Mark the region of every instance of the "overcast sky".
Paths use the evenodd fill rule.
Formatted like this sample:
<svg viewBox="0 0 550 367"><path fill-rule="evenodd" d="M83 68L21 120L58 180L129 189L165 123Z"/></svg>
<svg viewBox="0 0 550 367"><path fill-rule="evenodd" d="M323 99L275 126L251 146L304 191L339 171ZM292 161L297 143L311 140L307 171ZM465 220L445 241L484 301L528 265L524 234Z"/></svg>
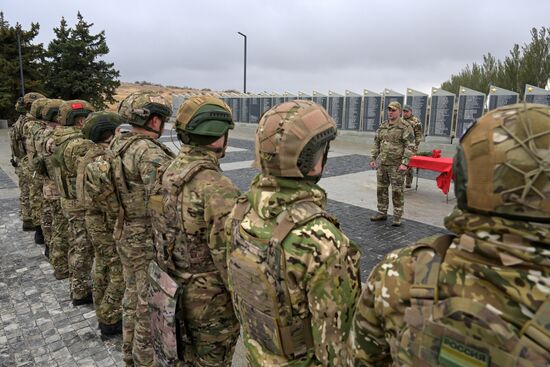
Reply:
<svg viewBox="0 0 550 367"><path fill-rule="evenodd" d="M93 33L105 30L110 53L106 58L120 71L122 81L132 82L144 80L162 84L219 90L243 88L243 38L237 32L248 35L247 91L252 92L317 91L325 93L331 90L341 94L347 89L361 94L364 88L380 93L385 87L404 93L408 87L427 93L471 62L481 62L483 54L489 52L502 59L516 42L521 45L530 41L530 28L550 25L550 0L510 0L395 0L391 1L343 0L261 0L201 1L169 0L144 1L136 0L87 1L33 0L2 0L0 8L9 24L21 23L27 29L32 21L40 23L41 29L37 40L46 46L54 36L53 28L58 26L62 15L72 27L80 10L86 22L94 23Z"/></svg>

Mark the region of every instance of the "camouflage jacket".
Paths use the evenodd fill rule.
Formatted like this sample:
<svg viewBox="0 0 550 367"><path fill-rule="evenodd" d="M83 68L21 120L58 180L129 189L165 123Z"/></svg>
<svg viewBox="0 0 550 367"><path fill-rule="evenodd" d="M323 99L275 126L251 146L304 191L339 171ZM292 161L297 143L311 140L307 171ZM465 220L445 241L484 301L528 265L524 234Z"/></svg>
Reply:
<svg viewBox="0 0 550 367"><path fill-rule="evenodd" d="M25 150L30 161L35 158L38 150L37 147L37 142L40 138L40 136L46 127L46 123L33 117L28 117L23 127L23 132L25 139Z"/></svg>
<svg viewBox="0 0 550 367"><path fill-rule="evenodd" d="M253 289L248 294L251 299L246 299L246 288L252 285L232 281L238 269L229 268L229 283L239 320L243 326L243 335L249 365L256 367L263 366L342 366L346 359L346 342L356 301L361 287L358 262L360 257L358 249L340 230L335 220L329 219L328 215L319 216L293 227L278 246L281 260L280 270L268 269L281 285L286 295L282 299L277 296L278 310L284 310L286 319L310 320L305 326L311 330L312 346L306 349L306 353L298 358L287 357L272 352L264 345L250 335L261 330L270 337L273 332L260 316L263 305L248 313L243 313L243 304L258 304L258 300L252 299L259 290ZM237 258L237 233L251 246L250 253L270 253L270 240L276 236L275 229L279 228L278 223L284 215L303 217L310 216L301 204L308 204L311 209L323 209L326 203L326 195L323 189L315 184L304 181L259 175L253 180L250 191L245 194L250 207L237 228L235 222L239 205L235 207L226 225L226 232L230 240L228 259L229 267ZM257 268L271 263L260 257Z"/></svg>
<svg viewBox="0 0 550 367"><path fill-rule="evenodd" d="M374 145L371 151L371 156L373 160L380 158L381 165L392 165L397 166L401 164L407 165L410 157L412 156L415 149L414 133L409 124L405 122L402 118L398 118L396 122L392 123L388 120L384 121L375 133Z"/></svg>
<svg viewBox="0 0 550 367"><path fill-rule="evenodd" d="M108 218L114 222L118 213L119 205L115 190L111 169L110 160L108 156L110 152L104 150L103 154L95 156L92 161L85 166L83 174L83 199L89 210L96 210L105 214Z"/></svg>
<svg viewBox="0 0 550 367"><path fill-rule="evenodd" d="M201 273L218 271L226 283L226 248L224 240L224 229L225 221L240 193L232 181L221 173L216 155L212 152L203 148L183 145L178 155L167 167L162 176L158 194L150 198L150 206L155 238L158 262L173 275L180 279L187 273ZM162 204L160 211L154 203L157 197Z"/></svg>
<svg viewBox="0 0 550 367"><path fill-rule="evenodd" d="M524 327L550 295L550 226L536 223L507 220L502 218L478 215L455 209L445 220L445 226L457 236L446 252L440 266L437 281L438 307L452 298L466 300L469 307L474 302L483 306L477 315L489 325L481 328L473 322L475 318L465 313L454 313L452 319L447 318L448 325L460 333L461 338L474 340L473 345L479 345L481 340L491 347L501 346L497 354L517 347L516 342L502 348L502 340L512 340L520 336ZM392 251L374 269L370 275L357 307L350 338L350 348L352 356L349 366L411 366L417 364L412 358L415 335L410 325L434 321L413 313L405 316L411 308L411 285L416 272L415 264L420 260L413 246ZM438 364L433 353L441 353L440 341L432 345L429 338L422 343L424 354L423 359L430 365ZM550 361L550 350L545 364L526 349L521 352L528 361L521 366L549 365ZM494 365L504 365L493 359ZM550 320L546 328L550 330Z"/></svg>
<svg viewBox="0 0 550 367"><path fill-rule="evenodd" d="M124 212L124 218L128 221L144 220L148 218L147 211L148 196L157 176L157 170L161 165L174 157L173 153L163 144L148 136L143 134L138 134L131 132L125 132L114 137L109 147L112 152L114 157L111 161L111 167L117 195L121 208Z"/></svg>
<svg viewBox="0 0 550 367"><path fill-rule="evenodd" d="M44 198L52 200L59 198L59 192L55 184L54 177L54 168L51 160L51 156L48 152L48 142L55 132L55 128L47 125L42 134L38 138L36 143L37 153L38 156L36 165L38 173L44 177L43 192Z"/></svg>
<svg viewBox="0 0 550 367"><path fill-rule="evenodd" d="M9 133L11 150L12 150L12 156L16 157L19 160L23 159L26 155L25 144L24 138L22 132L22 128L26 120L25 114L21 114L14 124L12 126Z"/></svg>
<svg viewBox="0 0 550 367"><path fill-rule="evenodd" d="M410 123L409 124L413 130L415 138L415 152L416 152L422 139L422 125L419 119L415 116L411 116L411 117L407 119L405 117L404 120L405 122Z"/></svg>

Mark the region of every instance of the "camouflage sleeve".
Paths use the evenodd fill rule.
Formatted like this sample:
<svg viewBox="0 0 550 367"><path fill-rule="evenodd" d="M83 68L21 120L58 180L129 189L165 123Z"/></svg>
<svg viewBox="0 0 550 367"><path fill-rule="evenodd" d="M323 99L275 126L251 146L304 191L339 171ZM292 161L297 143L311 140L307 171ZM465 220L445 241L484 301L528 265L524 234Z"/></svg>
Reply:
<svg viewBox="0 0 550 367"><path fill-rule="evenodd" d="M137 153L133 162L138 162L138 168L141 179L148 191L153 188L157 175L157 169L164 163L172 159L172 158L165 153L161 148L152 142L147 140L139 140L133 144L133 147Z"/></svg>
<svg viewBox="0 0 550 367"><path fill-rule="evenodd" d="M230 179L212 170L208 170L199 173L200 182L204 183L203 199L204 205L204 220L207 226L208 244L212 258L225 283L227 284L226 241L225 243L224 229L225 223L231 211L240 192Z"/></svg>
<svg viewBox="0 0 550 367"><path fill-rule="evenodd" d="M416 123L414 127L415 138L415 142L416 150L417 150L421 142L422 138L422 125L420 121L421 120L416 119Z"/></svg>
<svg viewBox="0 0 550 367"><path fill-rule="evenodd" d="M356 247L349 240L335 225L323 218L311 221L299 231L293 231L284 242L290 241L296 243L296 240L302 240L300 246L292 246L287 254L290 258L287 266L291 268L295 266L291 258L295 257L306 266L307 270L306 276L307 286L306 290L308 305L311 316L311 323L316 356L323 366L342 366L347 358L347 351L346 344L354 310L360 291L359 260L360 254ZM302 250L308 247L315 250L311 253Z"/></svg>
<svg viewBox="0 0 550 367"><path fill-rule="evenodd" d="M413 156L416 149L415 142L415 137L413 129L408 124L407 127L404 131L402 138L402 143L404 147L404 151L403 156L401 163L404 165L408 165L410 157Z"/></svg>
<svg viewBox="0 0 550 367"><path fill-rule="evenodd" d="M371 150L371 158L373 161L376 160L380 152L380 146L379 133L379 129L377 129L377 131L375 133L374 140L374 144Z"/></svg>
<svg viewBox="0 0 550 367"><path fill-rule="evenodd" d="M369 276L356 308L349 339L350 359L347 365L354 366L392 366L391 350L393 339L401 330L403 326L403 318L405 310L410 304L409 288L413 278L414 259L411 257L412 247L407 247L390 253L373 270Z"/></svg>

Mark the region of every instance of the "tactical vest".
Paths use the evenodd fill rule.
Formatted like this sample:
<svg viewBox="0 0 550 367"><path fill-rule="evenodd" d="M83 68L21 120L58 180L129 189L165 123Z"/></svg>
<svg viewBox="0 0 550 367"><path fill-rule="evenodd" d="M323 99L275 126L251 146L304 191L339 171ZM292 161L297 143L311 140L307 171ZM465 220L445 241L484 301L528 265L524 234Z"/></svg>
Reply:
<svg viewBox="0 0 550 367"><path fill-rule="evenodd" d="M411 363L415 366L462 366L466 367L497 366L550 366L550 295L539 308L531 320L526 323L518 334L505 319L486 305L472 299L458 296L440 300L438 294L439 270L448 248L452 241L453 236L434 236L417 243L413 254L418 255L414 273L414 282L410 287L411 306L406 310L404 319L406 326L399 339L400 350L406 350L412 359ZM403 361L398 354L393 359Z"/></svg>
<svg viewBox="0 0 550 367"><path fill-rule="evenodd" d="M145 220L147 217L147 197L144 185L130 189L126 183L126 178L124 172L124 168L122 160L125 152L133 143L139 140L148 140L152 142L170 156L173 156L173 153L161 144L151 137L140 134L130 136L124 143L112 150L113 155L110 161L113 177L114 186L116 190L116 194L120 204L114 238L118 240L122 237L122 232L124 221L132 221Z"/></svg>
<svg viewBox="0 0 550 367"><path fill-rule="evenodd" d="M303 201L295 203L286 209L269 242L263 246L259 246L251 241L248 234L241 228L241 222L251 208L246 197L241 197L237 202L232 219L232 238L228 246L228 271L234 304L241 325L248 336L271 353L291 359L299 358L314 349L310 315L300 317L293 312L285 277L286 265L282 243L291 231L306 224L315 218L324 217L338 226L338 222L313 202Z"/></svg>
<svg viewBox="0 0 550 367"><path fill-rule="evenodd" d="M54 169L54 180L61 196L66 199L72 200L76 199L76 193L72 192L71 188L75 183L75 177L70 177L67 175L68 169L64 157L64 153L67 146L72 140L83 137L82 132L73 130L68 132L60 137L56 138L56 145L55 150L51 157L51 163Z"/></svg>
<svg viewBox="0 0 550 367"><path fill-rule="evenodd" d="M109 215L109 217L115 216L118 214L120 207L112 178L113 177L110 163L113 158L113 153L108 149L103 152L103 156L101 160L96 160L87 165L84 170L83 176L83 186L84 196L88 199L92 201L94 206L96 207L102 212Z"/></svg>
<svg viewBox="0 0 550 367"><path fill-rule="evenodd" d="M84 207L90 204L86 202L85 188L86 172L86 166L92 162L98 157L105 154L105 150L98 146L94 149L87 152L80 160L77 167L76 186L76 198L79 203Z"/></svg>
<svg viewBox="0 0 550 367"><path fill-rule="evenodd" d="M195 175L204 170L210 170L219 171L218 166L209 160L201 159L189 163L174 177L169 180L163 180L164 172L171 162L167 162L157 170L157 180L150 196L148 206L155 236L155 245L158 263L163 269L176 270L175 260L179 268L192 273L203 273L216 270L207 242L199 243L187 240L185 229L185 223L183 219L183 212L187 209L181 206L181 202L178 198L185 185L192 180ZM185 243L183 259L173 259L174 250L178 237Z"/></svg>
<svg viewBox="0 0 550 367"><path fill-rule="evenodd" d="M24 116L20 115L18 119L11 128L9 132L10 142L13 155L17 158L21 159L26 156L26 152L24 143L20 134L20 125L24 123Z"/></svg>

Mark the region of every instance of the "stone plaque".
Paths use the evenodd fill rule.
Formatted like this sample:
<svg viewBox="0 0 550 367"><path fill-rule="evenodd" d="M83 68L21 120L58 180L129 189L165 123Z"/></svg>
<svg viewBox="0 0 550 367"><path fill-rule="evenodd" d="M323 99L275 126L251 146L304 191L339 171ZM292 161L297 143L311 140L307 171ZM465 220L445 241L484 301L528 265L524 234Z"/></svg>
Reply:
<svg viewBox="0 0 550 367"><path fill-rule="evenodd" d="M456 131L455 136L460 139L469 128L477 119L483 115L485 104L485 94L464 87L460 87L460 91L458 99L457 120Z"/></svg>
<svg viewBox="0 0 550 367"><path fill-rule="evenodd" d="M229 99L229 103L228 103L232 111L232 117L235 122L241 121L240 120L240 116L241 112L240 105L240 99L242 98L235 96L231 96Z"/></svg>
<svg viewBox="0 0 550 367"><path fill-rule="evenodd" d="M249 121L249 108L250 100L251 98L247 95L243 95L240 99L240 122L248 123Z"/></svg>
<svg viewBox="0 0 550 367"><path fill-rule="evenodd" d="M298 97L292 93L286 92L284 94L284 102L293 101L291 100L296 100Z"/></svg>
<svg viewBox="0 0 550 367"><path fill-rule="evenodd" d="M500 88L491 85L489 95L489 110L492 110L502 106L517 103L519 99L519 94L515 92Z"/></svg>
<svg viewBox="0 0 550 367"><path fill-rule="evenodd" d="M408 88L407 91L406 104L411 106L413 114L416 117L421 121L423 136L426 128L427 115L429 95L425 93L420 92L413 89Z"/></svg>
<svg viewBox="0 0 550 367"><path fill-rule="evenodd" d="M261 115L261 100L260 96L256 95L249 97L249 123L258 123L260 115Z"/></svg>
<svg viewBox="0 0 550 367"><path fill-rule="evenodd" d="M429 136L450 137L452 125L455 95L449 92L439 89L432 89L431 108L429 124Z"/></svg>
<svg viewBox="0 0 550 367"><path fill-rule="evenodd" d="M313 102L314 102L320 105L324 108L327 109L327 105L328 97L315 91L314 90L312 98Z"/></svg>
<svg viewBox="0 0 550 367"><path fill-rule="evenodd" d="M541 104L545 105L550 106L550 91L534 86L530 85L526 85L525 91L524 98L527 103L532 103Z"/></svg>
<svg viewBox="0 0 550 367"><path fill-rule="evenodd" d="M334 120L338 129L342 129L343 125L344 100L344 96L331 91L329 91L328 102L328 113Z"/></svg>
<svg viewBox="0 0 550 367"><path fill-rule="evenodd" d="M273 98L270 96L263 96L260 98L261 110L261 114L265 113L268 110L273 106Z"/></svg>
<svg viewBox="0 0 550 367"><path fill-rule="evenodd" d="M346 91L343 129L350 130L360 130L361 120L361 108L362 96L359 94L350 91Z"/></svg>
<svg viewBox="0 0 550 367"><path fill-rule="evenodd" d="M404 95L389 89L385 89L384 92L384 115L383 119L384 121L388 119L387 107L390 102L396 101L400 103L402 107L404 103Z"/></svg>
<svg viewBox="0 0 550 367"><path fill-rule="evenodd" d="M273 97L272 101L273 105L274 106L279 104L284 103L284 97L280 95L274 94Z"/></svg>
<svg viewBox="0 0 550 367"><path fill-rule="evenodd" d="M310 101L312 100L312 96L303 92L299 92L298 95L298 99L303 100L310 100Z"/></svg>
<svg viewBox="0 0 550 367"><path fill-rule="evenodd" d="M381 123L381 116L382 96L379 94L368 90L364 90L363 96L362 131L376 131Z"/></svg>

